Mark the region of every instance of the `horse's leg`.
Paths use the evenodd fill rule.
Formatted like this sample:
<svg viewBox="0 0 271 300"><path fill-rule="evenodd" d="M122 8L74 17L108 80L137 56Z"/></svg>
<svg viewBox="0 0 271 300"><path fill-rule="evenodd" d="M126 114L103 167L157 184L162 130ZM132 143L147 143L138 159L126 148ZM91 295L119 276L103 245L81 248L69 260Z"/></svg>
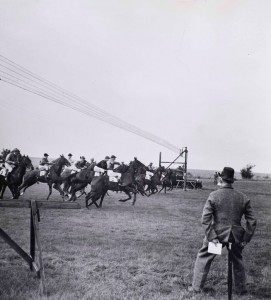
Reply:
<svg viewBox="0 0 271 300"><path fill-rule="evenodd" d="M107 191L106 191L102 194L99 206L100 209L102 206L103 200L105 196L107 193Z"/></svg>
<svg viewBox="0 0 271 300"><path fill-rule="evenodd" d="M60 185L60 183L54 183L53 186L53 188L57 190L60 194L64 202L64 193Z"/></svg>
<svg viewBox="0 0 271 300"><path fill-rule="evenodd" d="M124 189L125 194L129 196L128 197L127 199L121 199L118 201L122 202L125 202L131 199L132 198L130 192L129 191Z"/></svg>
<svg viewBox="0 0 271 300"><path fill-rule="evenodd" d="M8 184L4 183L1 188L1 192L0 199L2 199L4 195L7 185Z"/></svg>
<svg viewBox="0 0 271 300"><path fill-rule="evenodd" d="M69 197L69 190L71 186L69 181L67 180L66 180L63 187L63 191L66 197Z"/></svg>
<svg viewBox="0 0 271 300"><path fill-rule="evenodd" d="M4 194L5 189L4 188L5 184L6 185L5 181L1 181L3 182L0 182L0 199L2 199Z"/></svg>
<svg viewBox="0 0 271 300"><path fill-rule="evenodd" d="M90 204L93 204L97 207L95 208L99 208L99 205L97 203L97 199L98 201L101 196L102 195L100 195L99 195L95 197L92 197L91 201L92 199L92 203Z"/></svg>
<svg viewBox="0 0 271 300"><path fill-rule="evenodd" d="M132 204L133 205L135 205L136 199L136 193L134 193L134 198Z"/></svg>
<svg viewBox="0 0 271 300"><path fill-rule="evenodd" d="M163 184L161 189L160 189L158 193L160 193L165 187L165 185Z"/></svg>
<svg viewBox="0 0 271 300"><path fill-rule="evenodd" d="M99 206L96 201L100 198L100 194L97 198L97 195L96 198L94 194L91 190L86 196L85 200L86 206L86 208L90 208L88 207L94 204L98 209L99 207ZM88 199L89 200L93 201L90 203L88 203Z"/></svg>
<svg viewBox="0 0 271 300"><path fill-rule="evenodd" d="M13 187L13 199L18 199L20 195L20 193L18 191L18 187L14 186Z"/></svg>
<svg viewBox="0 0 271 300"><path fill-rule="evenodd" d="M49 200L50 195L51 197L52 191L52 184L53 183L49 182L48 181L49 193L47 197L47 200Z"/></svg>
<svg viewBox="0 0 271 300"><path fill-rule="evenodd" d="M87 209L90 205L89 203L88 205L88 201L91 197L91 190L85 197L85 204Z"/></svg>
<svg viewBox="0 0 271 300"><path fill-rule="evenodd" d="M26 180L22 183L23 184L19 186L18 191L20 194L21 195L23 195L26 189L38 182L38 180L36 176L32 177L31 177ZM20 193L20 192L22 189L23 191Z"/></svg>

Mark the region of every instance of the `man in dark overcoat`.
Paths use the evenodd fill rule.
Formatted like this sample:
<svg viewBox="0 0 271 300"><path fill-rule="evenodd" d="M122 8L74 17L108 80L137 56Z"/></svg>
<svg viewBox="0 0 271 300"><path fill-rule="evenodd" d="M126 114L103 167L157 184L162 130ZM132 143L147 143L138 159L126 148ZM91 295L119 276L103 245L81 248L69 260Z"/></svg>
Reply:
<svg viewBox="0 0 271 300"><path fill-rule="evenodd" d="M232 249L234 281L237 294L243 294L247 292L245 282L245 271L242 256L242 251L244 247L251 239L256 228L256 220L251 206L250 201L246 195L233 189L232 185L234 181L234 169L229 167L225 167L219 177L221 184L220 188L210 194L204 207L202 217L202 225L205 230L205 236L202 248L199 250L195 264L192 287L190 287L189 291L199 292L203 289L211 264L216 254L208 253L208 242L212 242L216 244L219 242L224 246L232 242ZM244 215L247 224L245 230L241 225L241 220Z"/></svg>

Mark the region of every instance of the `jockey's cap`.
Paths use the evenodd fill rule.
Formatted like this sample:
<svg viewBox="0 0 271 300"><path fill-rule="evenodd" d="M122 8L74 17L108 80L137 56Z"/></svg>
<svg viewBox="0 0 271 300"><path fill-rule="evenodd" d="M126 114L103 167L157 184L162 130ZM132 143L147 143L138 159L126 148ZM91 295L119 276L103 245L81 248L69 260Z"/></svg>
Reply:
<svg viewBox="0 0 271 300"><path fill-rule="evenodd" d="M14 152L19 152L19 149L17 148L15 148L11 151Z"/></svg>
<svg viewBox="0 0 271 300"><path fill-rule="evenodd" d="M44 156L50 156L46 153L44 153Z"/></svg>
<svg viewBox="0 0 271 300"><path fill-rule="evenodd" d="M110 159L110 157L109 156L105 156L105 159Z"/></svg>
<svg viewBox="0 0 271 300"><path fill-rule="evenodd" d="M68 155L69 156L73 156L70 152Z"/></svg>
<svg viewBox="0 0 271 300"><path fill-rule="evenodd" d="M111 158L115 159L117 157L114 155L112 155Z"/></svg>
<svg viewBox="0 0 271 300"><path fill-rule="evenodd" d="M85 157L83 156L79 157L82 159L85 159Z"/></svg>

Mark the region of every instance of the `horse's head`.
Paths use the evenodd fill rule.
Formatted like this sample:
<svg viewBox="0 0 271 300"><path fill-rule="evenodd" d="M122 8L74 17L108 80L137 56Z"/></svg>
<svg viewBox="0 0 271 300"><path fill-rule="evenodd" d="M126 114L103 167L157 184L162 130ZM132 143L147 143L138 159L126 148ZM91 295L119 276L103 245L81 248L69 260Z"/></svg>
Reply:
<svg viewBox="0 0 271 300"><path fill-rule="evenodd" d="M28 157L30 156L23 156L25 161L26 167L32 170L34 170L34 167L30 158Z"/></svg>
<svg viewBox="0 0 271 300"><path fill-rule="evenodd" d="M129 166L125 164L121 164L123 165L120 165L113 170L115 172L121 173L125 173L129 168Z"/></svg>
<svg viewBox="0 0 271 300"><path fill-rule="evenodd" d="M69 166L71 165L69 161L67 161L69 160L65 158L63 154L58 158L58 159L54 161L54 165L55 164L62 166Z"/></svg>
<svg viewBox="0 0 271 300"><path fill-rule="evenodd" d="M130 166L136 170L140 168L147 170L147 167L135 157L134 159L135 160L131 162L130 165Z"/></svg>
<svg viewBox="0 0 271 300"><path fill-rule="evenodd" d="M160 174L165 172L166 170L164 166L159 166L155 171L154 173L159 173Z"/></svg>

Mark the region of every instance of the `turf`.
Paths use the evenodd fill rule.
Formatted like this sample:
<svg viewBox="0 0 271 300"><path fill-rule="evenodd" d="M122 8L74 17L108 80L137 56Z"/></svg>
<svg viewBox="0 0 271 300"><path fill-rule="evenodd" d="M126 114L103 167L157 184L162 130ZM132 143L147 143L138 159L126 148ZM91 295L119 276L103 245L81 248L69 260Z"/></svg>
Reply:
<svg viewBox="0 0 271 300"><path fill-rule="evenodd" d="M227 299L227 251L223 250L223 255L216 258L213 264L206 283L207 293L196 295L190 293L186 290L191 283L193 268L197 252L201 245L204 234L200 224L202 209L209 193L217 187L212 185L211 180L203 180L204 189L190 191L174 190L166 194L158 194L148 198L139 196L135 206L131 206L131 202L122 203L117 200L126 196L111 192L109 197L105 198L104 207L100 209L92 208L88 210L84 207L84 199L78 199L83 208L79 210L41 210L40 228L48 299L153 299L157 300L182 299ZM246 263L247 279L249 294L241 297L233 294L233 299L269 299L271 294L271 254L270 250L271 240L271 181L236 181L235 187L250 196L258 221L258 225L254 238L244 251L244 259ZM26 263L0 239L0 299L44 299L38 295L39 282L34 273L30 272ZM9 233L26 251L29 247L29 209L0 208L0 227ZM47 187L42 183L29 189L21 199L35 199L44 200L47 195ZM54 191L51 200L62 201L58 194ZM6 198L10 198L10 194L6 193Z"/></svg>

